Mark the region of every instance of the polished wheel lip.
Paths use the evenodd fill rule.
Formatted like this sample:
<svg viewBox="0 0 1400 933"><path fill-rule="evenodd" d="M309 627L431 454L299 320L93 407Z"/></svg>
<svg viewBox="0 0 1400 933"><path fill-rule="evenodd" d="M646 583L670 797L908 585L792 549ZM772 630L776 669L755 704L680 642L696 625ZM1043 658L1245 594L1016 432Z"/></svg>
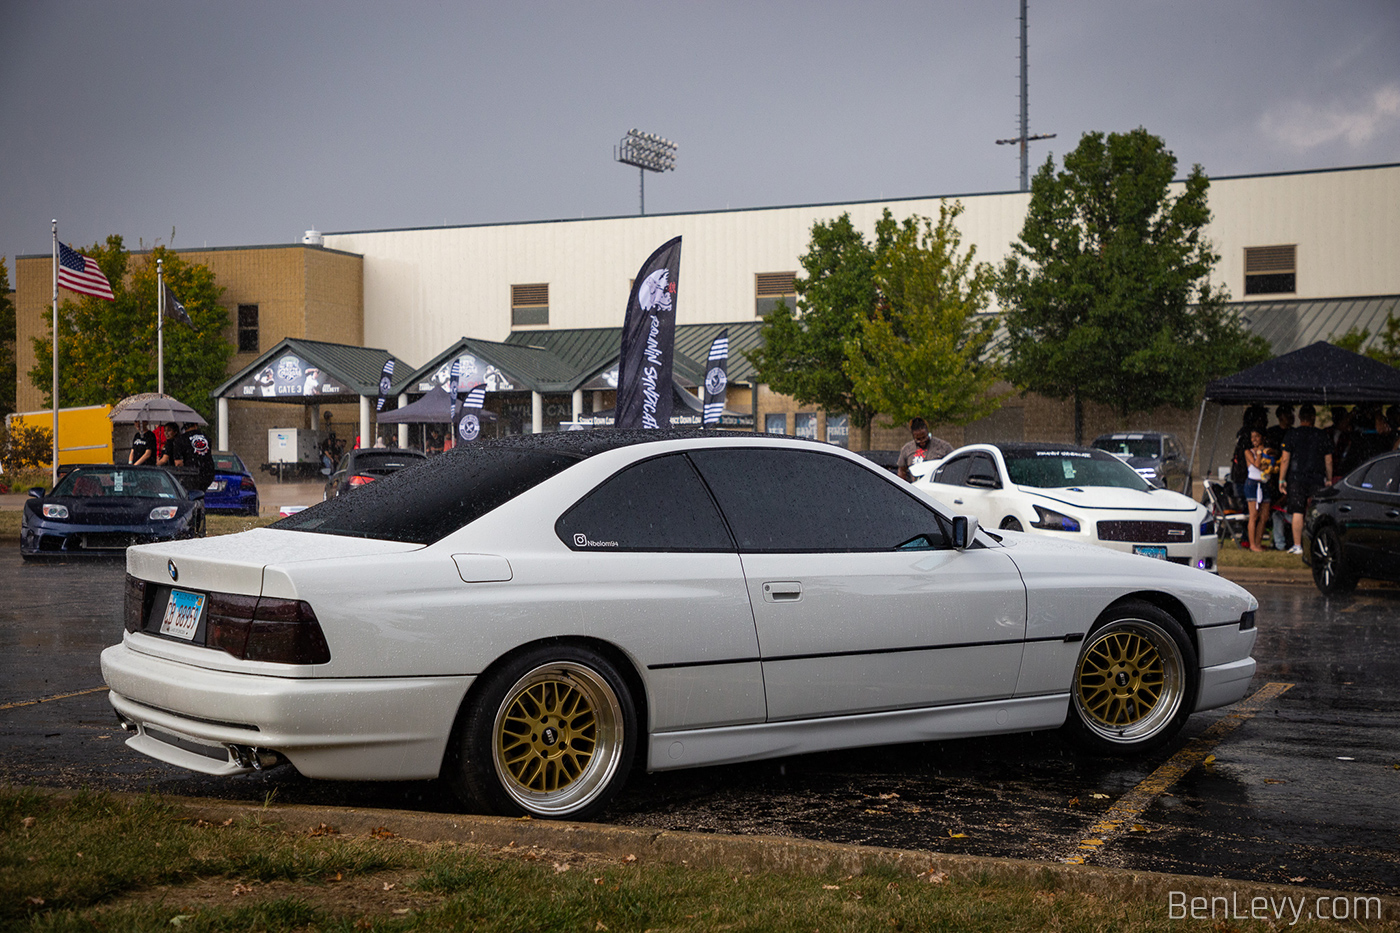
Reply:
<svg viewBox="0 0 1400 933"><path fill-rule="evenodd" d="M491 734L491 749L496 773L505 792L521 809L541 815L562 816L585 808L606 790L622 759L624 720L622 707L614 690L599 673L587 665L571 661L558 661L541 665L524 674L506 693L496 712Z"/></svg>
<svg viewBox="0 0 1400 933"><path fill-rule="evenodd" d="M1093 634L1086 642L1076 666L1073 700L1087 730L1108 742L1132 744L1157 733L1174 719L1184 701L1186 676L1180 648L1168 632L1155 623L1143 618L1118 619Z"/></svg>
<svg viewBox="0 0 1400 933"><path fill-rule="evenodd" d="M1333 535L1329 535L1328 529L1324 529L1312 538L1312 553L1315 581L1320 589L1327 590L1333 588L1340 582L1340 565L1339 544Z"/></svg>

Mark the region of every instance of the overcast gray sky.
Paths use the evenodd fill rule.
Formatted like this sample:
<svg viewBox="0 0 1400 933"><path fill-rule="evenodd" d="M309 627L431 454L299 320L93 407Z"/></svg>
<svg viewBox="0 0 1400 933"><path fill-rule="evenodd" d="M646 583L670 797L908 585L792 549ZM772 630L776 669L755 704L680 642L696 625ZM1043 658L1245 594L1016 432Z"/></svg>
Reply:
<svg viewBox="0 0 1400 933"><path fill-rule="evenodd" d="M61 239L82 246L119 232L131 247L165 242L179 248L295 242L311 226L324 231L487 223L636 214L638 171L613 162L613 145L633 126L679 143L676 171L646 178L647 213L1014 190L1020 185L1016 151L993 141L1018 134L1018 0L602 2L191 2L187 0L3 0L0 17L0 256L49 252L49 219L58 217ZM1031 131L1059 136L1032 146L1032 165L1072 149L1083 132L1144 128L1165 138L1183 172L1197 161L1213 176L1400 162L1400 2L1392 0L1030 0Z"/></svg>

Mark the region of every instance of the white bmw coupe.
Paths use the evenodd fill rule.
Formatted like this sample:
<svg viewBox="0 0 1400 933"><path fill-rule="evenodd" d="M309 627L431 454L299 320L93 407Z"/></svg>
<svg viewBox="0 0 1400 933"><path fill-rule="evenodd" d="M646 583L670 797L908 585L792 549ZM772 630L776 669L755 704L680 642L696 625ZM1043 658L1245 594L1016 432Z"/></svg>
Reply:
<svg viewBox="0 0 1400 933"><path fill-rule="evenodd" d="M1007 442L960 447L916 477L915 486L954 512L975 516L983 526L1094 545L1216 572L1219 540L1210 510L1188 497L1156 486L1117 457L1099 449L1060 444Z"/></svg>
<svg viewBox="0 0 1400 933"><path fill-rule="evenodd" d="M1169 563L979 531L976 520L937 507L900 480L848 452L819 443L747 434L609 431L532 435L466 446L265 527L236 535L128 549L124 639L100 658L113 705L136 751L195 771L228 776L287 761L308 777L359 780L445 779L469 804L487 812L582 819L604 809L634 768L676 769L842 748L1060 728L1098 752L1136 753L1172 740L1192 712L1232 703L1244 695L1254 672L1255 599L1230 582Z"/></svg>

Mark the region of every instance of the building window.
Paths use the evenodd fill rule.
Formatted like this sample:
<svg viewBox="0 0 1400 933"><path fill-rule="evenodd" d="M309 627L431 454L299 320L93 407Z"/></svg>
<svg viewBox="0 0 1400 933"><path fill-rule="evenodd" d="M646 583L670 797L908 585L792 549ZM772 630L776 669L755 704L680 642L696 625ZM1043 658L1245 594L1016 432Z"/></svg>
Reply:
<svg viewBox="0 0 1400 933"><path fill-rule="evenodd" d="M817 414L800 412L795 415L794 422L794 436L801 438L816 441L818 431Z"/></svg>
<svg viewBox="0 0 1400 933"><path fill-rule="evenodd" d="M238 319L238 352L259 352L259 309L257 304L239 304L237 309Z"/></svg>
<svg viewBox="0 0 1400 933"><path fill-rule="evenodd" d="M511 326L549 325L549 285L545 284L511 285Z"/></svg>
<svg viewBox="0 0 1400 933"><path fill-rule="evenodd" d="M1296 245L1270 246L1245 248L1245 283L1244 294L1249 295L1276 294L1291 294L1296 292Z"/></svg>
<svg viewBox="0 0 1400 933"><path fill-rule="evenodd" d="M779 273L760 273L755 275L755 313L757 317L764 317L773 311L779 300L784 301L789 310L796 311L795 272L781 272Z"/></svg>
<svg viewBox="0 0 1400 933"><path fill-rule="evenodd" d="M771 434L787 434L787 419L785 413L769 413L765 415L765 432Z"/></svg>

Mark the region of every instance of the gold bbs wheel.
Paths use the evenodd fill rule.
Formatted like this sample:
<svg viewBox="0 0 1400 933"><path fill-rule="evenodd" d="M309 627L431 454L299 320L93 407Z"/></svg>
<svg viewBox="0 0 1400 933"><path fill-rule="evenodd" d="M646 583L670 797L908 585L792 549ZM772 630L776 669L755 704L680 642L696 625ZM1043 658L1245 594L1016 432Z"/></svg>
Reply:
<svg viewBox="0 0 1400 933"><path fill-rule="evenodd" d="M573 814L599 799L617 774L625 740L624 714L617 693L604 676L587 665L573 661L557 661L531 669L506 691L491 729L491 750L498 779L506 794L524 811L548 817Z"/></svg>
<svg viewBox="0 0 1400 933"><path fill-rule="evenodd" d="M1143 746L1176 731L1184 717L1188 675L1181 642L1160 622L1124 614L1092 632L1080 654L1073 683L1073 703L1080 722L1089 734L1110 745Z"/></svg>

